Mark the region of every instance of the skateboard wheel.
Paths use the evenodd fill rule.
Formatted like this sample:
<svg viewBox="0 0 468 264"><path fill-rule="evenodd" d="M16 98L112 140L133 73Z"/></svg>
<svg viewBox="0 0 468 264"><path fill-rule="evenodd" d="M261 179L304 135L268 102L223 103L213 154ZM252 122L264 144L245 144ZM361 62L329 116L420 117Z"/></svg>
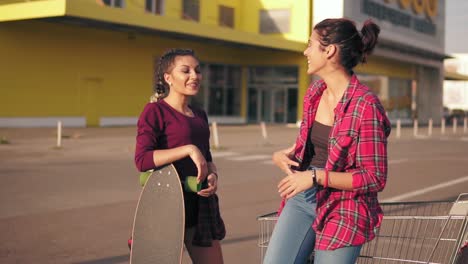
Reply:
<svg viewBox="0 0 468 264"><path fill-rule="evenodd" d="M201 183L197 183L197 177L193 176L187 176L185 180L185 182L184 187L185 191L190 192L195 192L195 193L200 191L201 189Z"/></svg>
<svg viewBox="0 0 468 264"><path fill-rule="evenodd" d="M146 183L150 175L152 174L153 170L148 170L150 171L142 172L140 173L139 178L140 185L143 187Z"/></svg>

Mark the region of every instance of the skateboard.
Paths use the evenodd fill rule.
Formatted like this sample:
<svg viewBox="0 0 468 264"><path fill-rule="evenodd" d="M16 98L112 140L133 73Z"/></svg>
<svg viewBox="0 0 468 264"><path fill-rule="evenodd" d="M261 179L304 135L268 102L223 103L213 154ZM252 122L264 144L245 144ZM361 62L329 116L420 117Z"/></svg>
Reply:
<svg viewBox="0 0 468 264"><path fill-rule="evenodd" d="M130 264L169 263L167 264L181 263L182 257L184 239L185 219L184 202L181 182L174 165L170 164L150 172L139 198L135 214L133 226L130 256Z"/></svg>

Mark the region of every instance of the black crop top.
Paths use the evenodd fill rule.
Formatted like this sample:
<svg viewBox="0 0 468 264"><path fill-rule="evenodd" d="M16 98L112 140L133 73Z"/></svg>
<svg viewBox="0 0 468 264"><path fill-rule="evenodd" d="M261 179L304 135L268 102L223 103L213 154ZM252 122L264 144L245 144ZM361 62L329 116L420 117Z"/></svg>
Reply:
<svg viewBox="0 0 468 264"><path fill-rule="evenodd" d="M328 157L328 141L331 127L315 121L311 130L309 141L311 149L312 154L312 158L310 164L310 165L321 168L325 167Z"/></svg>

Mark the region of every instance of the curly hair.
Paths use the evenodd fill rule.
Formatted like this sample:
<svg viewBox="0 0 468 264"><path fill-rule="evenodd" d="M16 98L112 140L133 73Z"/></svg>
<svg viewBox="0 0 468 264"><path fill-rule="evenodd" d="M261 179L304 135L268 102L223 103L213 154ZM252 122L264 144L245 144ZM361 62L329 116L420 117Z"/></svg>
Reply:
<svg viewBox="0 0 468 264"><path fill-rule="evenodd" d="M179 56L191 56L198 60L196 56L195 57L195 52L191 49L185 49L175 48L177 49L172 49L165 51L163 55L159 58L158 62L158 66L156 72L156 83L154 87L154 94L150 98L150 102L156 102L161 99L167 96L169 92L170 86L164 79L164 74L171 72L175 61L175 58Z"/></svg>

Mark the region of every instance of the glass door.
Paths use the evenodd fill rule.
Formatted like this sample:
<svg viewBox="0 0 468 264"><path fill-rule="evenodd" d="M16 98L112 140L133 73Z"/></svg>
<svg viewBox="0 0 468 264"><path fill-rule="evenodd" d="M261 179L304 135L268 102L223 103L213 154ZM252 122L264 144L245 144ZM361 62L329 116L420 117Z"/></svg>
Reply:
<svg viewBox="0 0 468 264"><path fill-rule="evenodd" d="M289 87L287 90L287 96L286 100L287 100L286 106L287 104L286 117L287 115L286 122L289 123L296 123L297 121L297 115L298 111L297 107L298 97L298 91L296 87Z"/></svg>
<svg viewBox="0 0 468 264"><path fill-rule="evenodd" d="M273 91L273 98L272 96L273 104L273 121L276 123L283 123L286 121L287 107L286 109L287 102L286 93L285 89L277 89Z"/></svg>
<svg viewBox="0 0 468 264"><path fill-rule="evenodd" d="M262 115L260 120L257 121L262 122L271 122L273 121L272 114L273 104L272 106L273 94L271 90L263 89L261 89L261 103L262 101L261 107L261 111Z"/></svg>
<svg viewBox="0 0 468 264"><path fill-rule="evenodd" d="M281 88L261 87L250 87L248 93L248 123L255 123L263 122L272 123L295 123L297 115L297 89L293 88Z"/></svg>
<svg viewBox="0 0 468 264"><path fill-rule="evenodd" d="M260 101L258 97L259 95L258 90L255 88L249 88L248 91L248 122L251 123L257 123L259 118L258 113L259 113L260 105L259 103Z"/></svg>

